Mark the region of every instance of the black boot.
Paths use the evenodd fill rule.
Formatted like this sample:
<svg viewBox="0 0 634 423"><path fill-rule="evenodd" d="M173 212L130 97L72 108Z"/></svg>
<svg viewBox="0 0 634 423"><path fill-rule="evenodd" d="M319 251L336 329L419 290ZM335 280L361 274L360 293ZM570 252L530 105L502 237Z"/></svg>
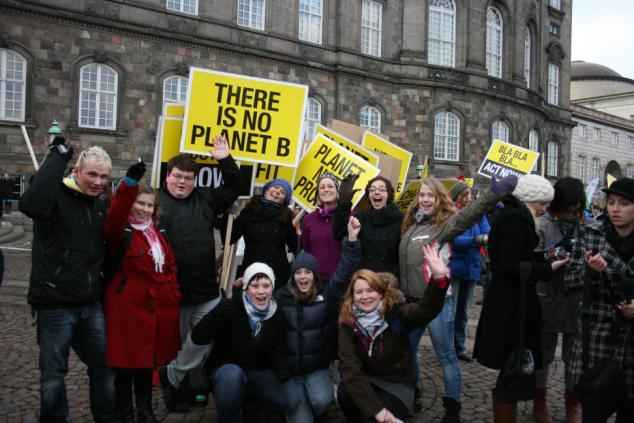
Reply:
<svg viewBox="0 0 634 423"><path fill-rule="evenodd" d="M137 423L158 423L158 421L154 415L152 406L151 395L140 395L136 397L136 411Z"/></svg>
<svg viewBox="0 0 634 423"><path fill-rule="evenodd" d="M132 375L128 372L116 371L115 381L116 409L121 414L121 423L134 423L134 412L132 400Z"/></svg>
<svg viewBox="0 0 634 423"><path fill-rule="evenodd" d="M422 399L422 392L421 388L417 387L415 387L414 394L414 413L418 413L422 410L423 406Z"/></svg>
<svg viewBox="0 0 634 423"><path fill-rule="evenodd" d="M440 423L460 423L460 417L461 403L451 398L447 397L443 397L443 406L445 409L445 413Z"/></svg>

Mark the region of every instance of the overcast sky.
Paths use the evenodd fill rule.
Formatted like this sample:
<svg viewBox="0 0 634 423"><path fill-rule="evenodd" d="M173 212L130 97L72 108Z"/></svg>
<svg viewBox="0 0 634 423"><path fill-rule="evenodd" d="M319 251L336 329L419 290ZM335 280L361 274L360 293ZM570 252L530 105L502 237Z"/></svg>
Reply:
<svg viewBox="0 0 634 423"><path fill-rule="evenodd" d="M625 77L634 79L634 0L572 0L572 46L571 59L595 63L609 67Z"/></svg>

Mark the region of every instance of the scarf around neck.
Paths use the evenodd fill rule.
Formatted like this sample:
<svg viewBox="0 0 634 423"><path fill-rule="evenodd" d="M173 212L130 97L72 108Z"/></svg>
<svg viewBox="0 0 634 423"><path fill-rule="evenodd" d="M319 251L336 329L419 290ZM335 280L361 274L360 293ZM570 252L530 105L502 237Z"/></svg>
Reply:
<svg viewBox="0 0 634 423"><path fill-rule="evenodd" d="M261 204L267 208L275 210L276 209L280 209L281 205L279 203L268 200L263 197L260 200Z"/></svg>
<svg viewBox="0 0 634 423"><path fill-rule="evenodd" d="M143 233L150 247L149 254L152 258L154 263L154 271L157 273L162 273L164 269L165 259L165 253L162 246L156 229L151 218L147 219L144 223L137 218L130 216L128 222L132 228Z"/></svg>
<svg viewBox="0 0 634 423"><path fill-rule="evenodd" d="M272 317L276 311L277 307L277 304L273 296L270 298L268 306L264 310L260 310L251 303L246 292L242 292L242 298L243 302L251 330L252 336L257 337L261 331L262 323Z"/></svg>
<svg viewBox="0 0 634 423"><path fill-rule="evenodd" d="M388 326L382 313L384 306L383 300L381 300L377 308L370 312L365 312L359 309L357 305L353 303L352 310L353 314L355 317L355 327L358 331L359 337L364 347L368 352L368 357L372 356L373 343L378 337Z"/></svg>
<svg viewBox="0 0 634 423"><path fill-rule="evenodd" d="M626 263L634 256L634 233L623 237L618 234L609 219L604 220L604 228L607 242L612 246L622 260Z"/></svg>

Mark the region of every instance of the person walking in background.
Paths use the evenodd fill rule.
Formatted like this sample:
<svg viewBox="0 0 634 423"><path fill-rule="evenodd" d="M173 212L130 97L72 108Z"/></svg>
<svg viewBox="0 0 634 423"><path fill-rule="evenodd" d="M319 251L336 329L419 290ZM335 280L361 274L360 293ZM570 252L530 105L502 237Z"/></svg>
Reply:
<svg viewBox="0 0 634 423"><path fill-rule="evenodd" d="M336 240L333 235L333 226L338 197L339 181L336 176L330 173L324 173L317 179L316 195L317 209L303 217L301 228L301 248L315 257L319 263L321 281L327 281L334 275L341 252L341 242Z"/></svg>
<svg viewBox="0 0 634 423"><path fill-rule="evenodd" d="M133 385L136 405L136 423L157 423L152 407L152 373L154 368L168 363L175 358L181 343L179 328L179 300L181 295L179 290L174 255L170 246L158 226L159 205L156 191L149 187L139 187L138 183L145 172L145 163L139 162L130 167L116 192L105 221L105 235L106 247L112 259L112 279L107 282L104 298L104 309L107 333L106 364L116 370L115 387L118 408L125 422L135 422L132 398Z"/></svg>
<svg viewBox="0 0 634 423"><path fill-rule="evenodd" d="M523 175L519 180L512 195L502 200L504 205L495 219L488 241L491 262L492 280L481 311L474 348L474 358L480 363L488 368L501 370L495 387L492 391L494 422L498 423L515 422L517 410L517 393L510 388L503 369L506 361L513 351L521 347L529 349L532 353L536 368L541 368L542 358L541 329L541 312L535 289L535 281L540 280L549 280L554 270L561 268L567 263L568 259L557 260L550 263L537 261L535 251L538 244L535 219L544 214L549 203L553 197L553 188L548 180L538 175ZM521 294L525 298L524 315L519 315ZM524 331L520 330L520 321L524 322ZM524 285L525 293L520 292ZM521 283L522 279L528 283Z"/></svg>
<svg viewBox="0 0 634 423"><path fill-rule="evenodd" d="M297 254L297 236L295 228L292 223L293 213L289 206L292 196L292 188L288 181L281 179L276 179L266 183L263 188L263 195L255 195L248 203L234 222L231 238L232 245L244 236L245 249L243 260L237 271L237 276L240 277L248 266L255 262L261 262L267 264L274 270L277 281L288 281L290 274L290 265L287 253L287 248L293 254Z"/></svg>
<svg viewBox="0 0 634 423"><path fill-rule="evenodd" d="M533 415L538 423L548 423L552 421L546 402L549 367L554 360L559 334L563 334L561 355L565 368L568 368L570 355L577 326L577 316L582 298L581 291L571 292L564 285L565 269L559 269L553 273L549 280L537 282L536 288L541 307L542 317L543 368L536 370L536 391L533 406ZM580 180L570 177L563 177L554 186L554 197L549 207L549 211L537 219L537 233L539 237L539 243L536 250L550 261L564 258L572 252L573 241L577 238L584 227L594 224L593 218L584 218L584 209L586 202L584 187ZM574 391L574 384L565 378L565 402L567 423L581 423L581 416L578 400Z"/></svg>
<svg viewBox="0 0 634 423"><path fill-rule="evenodd" d="M28 302L33 309L39 347L41 422L69 421L69 413L65 382L71 345L87 369L90 385L90 406L94 420L101 422L120 422L121 418L115 409L114 372L105 365L106 337L104 314L101 303L102 293L102 267L105 257L104 230L107 202L102 195L111 171L111 159L101 147L91 147L81 152L70 176L63 179L67 164L73 156L73 147L65 145L65 138L56 137L51 144L49 154L19 202L20 212L33 219L32 265L28 296Z"/></svg>
<svg viewBox="0 0 634 423"><path fill-rule="evenodd" d="M219 215L225 212L238 197L242 183L239 169L231 156L228 141L220 136L214 138L214 150L210 153L218 162L222 174L223 184L217 188L209 187L195 187L195 180L197 173L197 165L191 156L183 155L174 156L168 163L165 187L158 192L162 211L159 222L166 230L176 258L178 281L181 293L180 321L181 349L176 358L167 365L158 369L165 404L169 411L188 411L191 400L181 385L186 373L200 365L211 346L194 345L189 336L190 329L219 302L219 288L217 280L213 229Z"/></svg>
<svg viewBox="0 0 634 423"><path fill-rule="evenodd" d="M481 247L485 245L490 229L487 218L483 216L480 221L452 240L452 252L450 260L450 266L452 280L451 284L453 293L455 313L454 322L454 344L456 353L459 359L468 362L473 361L466 349L465 344L468 319L468 310L472 299L475 286L480 277L482 257L480 251ZM467 184L459 180L451 189L449 194L457 210L461 210L471 202L471 192Z"/></svg>
<svg viewBox="0 0 634 423"><path fill-rule="evenodd" d="M3 217L3 212L11 213L11 197L13 190L13 182L9 174L5 172L0 182L0 221Z"/></svg>

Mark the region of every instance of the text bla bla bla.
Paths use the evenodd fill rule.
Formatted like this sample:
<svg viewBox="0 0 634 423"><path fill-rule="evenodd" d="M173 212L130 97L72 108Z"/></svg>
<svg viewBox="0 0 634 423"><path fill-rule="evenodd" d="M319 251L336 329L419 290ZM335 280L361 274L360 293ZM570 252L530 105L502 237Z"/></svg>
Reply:
<svg viewBox="0 0 634 423"><path fill-rule="evenodd" d="M495 161L506 166L513 167L515 161L523 162L527 161L528 157L528 153L505 146L501 146L498 151L499 157Z"/></svg>
<svg viewBox="0 0 634 423"><path fill-rule="evenodd" d="M289 138L281 137L274 138L270 135L256 132L252 132L245 130L223 128L220 134L228 140L232 151L239 151L258 154L266 154L273 155L277 157L287 157L290 153L290 146L291 142ZM212 128L199 125L193 125L190 141L190 144L197 145L201 140L206 147L214 147Z"/></svg>

